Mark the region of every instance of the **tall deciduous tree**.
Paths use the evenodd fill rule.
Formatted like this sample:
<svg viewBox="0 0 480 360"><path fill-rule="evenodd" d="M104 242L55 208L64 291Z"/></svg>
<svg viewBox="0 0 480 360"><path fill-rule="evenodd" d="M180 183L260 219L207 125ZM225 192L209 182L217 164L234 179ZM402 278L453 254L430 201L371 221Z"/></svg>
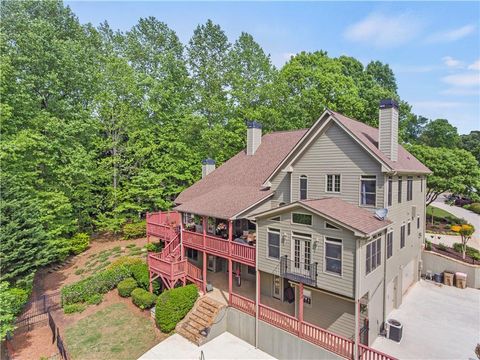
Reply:
<svg viewBox="0 0 480 360"><path fill-rule="evenodd" d="M471 153L462 149L435 148L422 145L411 145L406 148L418 159L430 169L433 173L428 176L427 183L428 189L426 199L428 205L435 201L440 194L444 192L450 192L478 198L477 190L480 189L480 168L476 160Z"/></svg>
<svg viewBox="0 0 480 360"><path fill-rule="evenodd" d="M460 137L457 131L457 128L452 125L445 119L436 119L426 124L421 134L419 139L422 144L433 147L437 147L454 148L458 147L460 141Z"/></svg>
<svg viewBox="0 0 480 360"><path fill-rule="evenodd" d="M472 131L468 134L462 135L460 137L460 147L472 153L476 158L480 165L480 131L476 130Z"/></svg>

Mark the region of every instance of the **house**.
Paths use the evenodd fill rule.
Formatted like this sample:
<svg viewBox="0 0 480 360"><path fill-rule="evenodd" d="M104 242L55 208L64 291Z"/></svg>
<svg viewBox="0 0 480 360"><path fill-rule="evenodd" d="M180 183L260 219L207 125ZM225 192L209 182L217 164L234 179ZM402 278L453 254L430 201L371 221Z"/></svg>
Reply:
<svg viewBox="0 0 480 360"><path fill-rule="evenodd" d="M262 134L261 123L249 122L247 128L247 148L216 169L213 159L206 159L202 165L202 179L177 196L175 212L147 214L147 235L166 241L163 253L149 255L151 279L161 278L168 288L179 282L194 282L205 294L210 286L228 289L228 305L256 318L256 323L272 326L346 358L373 350L368 347L380 333L390 311L400 305L410 286L419 279L421 248L424 240L426 177L430 171L398 143L398 104L392 100L382 100L379 111L379 130L327 109L309 129ZM387 359L385 353L377 356Z"/></svg>

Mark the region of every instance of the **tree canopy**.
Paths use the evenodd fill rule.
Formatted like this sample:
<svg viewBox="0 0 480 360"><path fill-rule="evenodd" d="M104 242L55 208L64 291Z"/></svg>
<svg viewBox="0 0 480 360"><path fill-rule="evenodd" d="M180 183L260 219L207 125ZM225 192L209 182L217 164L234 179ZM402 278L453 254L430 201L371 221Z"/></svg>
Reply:
<svg viewBox="0 0 480 360"><path fill-rule="evenodd" d="M394 98L400 102L400 137L405 142L447 147L461 146L466 150L412 147L414 153L434 171L431 180L433 194L445 190L468 193L479 184L473 180L479 169L469 151L479 158L478 131L459 138L455 128L444 119L428 122L426 118L412 113L410 105L399 97L395 76L388 64L373 60L366 67L354 57L330 57L326 51L299 52L278 70L252 35L244 32L236 39L229 39L223 29L211 20L197 26L186 45L168 25L152 17L142 18L127 32L114 31L106 22L97 27L81 24L71 10L60 1L42 1L27 0L1 2L0 45L0 83L2 136L0 145L1 183L0 281L27 288L37 268L63 258L68 251L70 239L78 232L119 232L123 224L140 219L146 212L170 208L176 195L200 178L200 160L210 156L220 164L245 147L245 120L255 120L263 123L265 132L309 127L327 107L374 126L378 126L378 104L381 98Z"/></svg>

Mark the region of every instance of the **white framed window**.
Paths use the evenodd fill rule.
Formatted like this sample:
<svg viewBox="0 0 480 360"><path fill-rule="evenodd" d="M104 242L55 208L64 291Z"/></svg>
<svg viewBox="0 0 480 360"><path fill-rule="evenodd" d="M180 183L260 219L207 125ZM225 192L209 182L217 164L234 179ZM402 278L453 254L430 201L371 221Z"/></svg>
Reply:
<svg viewBox="0 0 480 360"><path fill-rule="evenodd" d="M292 223L299 224L308 225L312 225L312 215L303 213L292 213Z"/></svg>
<svg viewBox="0 0 480 360"><path fill-rule="evenodd" d="M325 237L324 246L325 250L324 255L325 259L324 264L324 272L340 276L342 276L342 269L343 247L342 240L329 237Z"/></svg>
<svg viewBox="0 0 480 360"><path fill-rule="evenodd" d="M407 236L410 236L411 232L411 223L412 222L408 221L407 226Z"/></svg>
<svg viewBox="0 0 480 360"><path fill-rule="evenodd" d="M420 216L417 216L417 229L420 229Z"/></svg>
<svg viewBox="0 0 480 360"><path fill-rule="evenodd" d="M306 175L301 175L300 177L299 186L300 192L299 196L300 200L302 200L307 199L308 195L308 179Z"/></svg>
<svg viewBox="0 0 480 360"><path fill-rule="evenodd" d="M392 197L393 189L393 180L391 176L389 176L388 179L388 187L387 189L388 193L387 197L388 207L392 206L392 201L393 195Z"/></svg>
<svg viewBox="0 0 480 360"><path fill-rule="evenodd" d="M376 206L376 175L362 175L361 178L360 201L361 205L366 206Z"/></svg>
<svg viewBox="0 0 480 360"><path fill-rule="evenodd" d="M391 257L393 254L393 231L392 231L387 234L387 245L386 243L387 251L387 259Z"/></svg>
<svg viewBox="0 0 480 360"><path fill-rule="evenodd" d="M276 229L268 228L267 233L267 240L268 244L267 251L267 257L272 259L279 260L280 258L280 230Z"/></svg>
<svg viewBox="0 0 480 360"><path fill-rule="evenodd" d="M377 235L372 241L367 244L366 249L366 274L369 274L379 266L381 265L381 235Z"/></svg>
<svg viewBox="0 0 480 360"><path fill-rule="evenodd" d="M341 191L341 175L337 174L329 174L327 175L326 176L326 192L340 193Z"/></svg>
<svg viewBox="0 0 480 360"><path fill-rule="evenodd" d="M191 259L195 261L198 261L198 251L194 249L188 248L187 249L187 256L190 260Z"/></svg>
<svg viewBox="0 0 480 360"><path fill-rule="evenodd" d="M325 227L326 229L337 230L342 230L336 226L335 226L328 222L325 222Z"/></svg>
<svg viewBox="0 0 480 360"><path fill-rule="evenodd" d="M402 191L403 183L403 179L400 175L398 178L398 195L397 193L398 200L397 198L398 203L401 203L402 201Z"/></svg>
<svg viewBox="0 0 480 360"><path fill-rule="evenodd" d="M412 176L408 176L407 179L407 201L411 201L413 198L413 178Z"/></svg>
<svg viewBox="0 0 480 360"><path fill-rule="evenodd" d="M403 224L400 229L400 248L406 247L405 246L405 224Z"/></svg>

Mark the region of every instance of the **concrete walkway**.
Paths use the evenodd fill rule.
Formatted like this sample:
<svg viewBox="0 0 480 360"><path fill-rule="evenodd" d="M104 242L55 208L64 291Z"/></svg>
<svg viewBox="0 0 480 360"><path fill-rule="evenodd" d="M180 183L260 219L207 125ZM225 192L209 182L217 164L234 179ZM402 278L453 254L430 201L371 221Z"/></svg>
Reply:
<svg viewBox="0 0 480 360"><path fill-rule="evenodd" d="M475 231L472 237L469 241L468 245L476 248L480 250L480 215L468 210L456 206L452 206L444 203L445 199L444 195L440 195L431 205L449 212L459 218L463 218L475 227ZM448 245L448 237L445 235L446 239L445 244ZM458 241L452 241L455 242L461 242L460 238L458 238ZM456 237L452 237L453 240ZM438 243L437 241L434 242Z"/></svg>
<svg viewBox="0 0 480 360"><path fill-rule="evenodd" d="M387 317L400 321L403 325L403 335L400 344L379 336L371 347L401 359L476 359L475 347L480 341L480 291L472 288L461 289L449 286L441 286L428 281L421 280L411 288L400 308L393 310Z"/></svg>
<svg viewBox="0 0 480 360"><path fill-rule="evenodd" d="M174 334L151 349L139 358L139 360L156 360L179 359L200 359L201 351L203 351L205 360L220 359L274 359L273 357L229 333L226 332L208 342L200 347L190 342L178 334Z"/></svg>

